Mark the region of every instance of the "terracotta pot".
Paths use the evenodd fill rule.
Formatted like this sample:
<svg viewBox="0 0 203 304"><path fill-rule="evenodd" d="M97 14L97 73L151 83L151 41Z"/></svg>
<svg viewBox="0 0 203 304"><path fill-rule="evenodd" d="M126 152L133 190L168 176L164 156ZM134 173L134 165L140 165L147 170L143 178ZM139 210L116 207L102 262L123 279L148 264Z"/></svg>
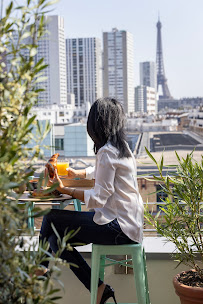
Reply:
<svg viewBox="0 0 203 304"><path fill-rule="evenodd" d="M203 288L201 287L194 287L185 285L179 282L178 279L180 275L181 274L178 274L174 277L173 282L173 283L176 293L180 298L180 300L181 304L203 304Z"/></svg>

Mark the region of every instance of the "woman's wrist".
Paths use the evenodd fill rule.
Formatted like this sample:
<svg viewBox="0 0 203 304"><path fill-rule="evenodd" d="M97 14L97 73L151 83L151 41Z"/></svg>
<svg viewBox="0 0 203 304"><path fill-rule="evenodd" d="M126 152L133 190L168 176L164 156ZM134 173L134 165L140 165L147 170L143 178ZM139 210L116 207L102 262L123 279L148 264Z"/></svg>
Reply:
<svg viewBox="0 0 203 304"><path fill-rule="evenodd" d="M75 178L83 178L81 179L86 178L86 170L85 169L81 169L79 170L75 170Z"/></svg>
<svg viewBox="0 0 203 304"><path fill-rule="evenodd" d="M74 193L76 189L74 188L64 187L59 190L61 193L69 195L73 197L74 195Z"/></svg>
<svg viewBox="0 0 203 304"><path fill-rule="evenodd" d="M75 188L71 188L71 190L69 194L71 196L74 198L74 193L76 189Z"/></svg>
<svg viewBox="0 0 203 304"><path fill-rule="evenodd" d="M59 185L56 189L62 193L63 193L63 189L65 188L63 185L59 184Z"/></svg>

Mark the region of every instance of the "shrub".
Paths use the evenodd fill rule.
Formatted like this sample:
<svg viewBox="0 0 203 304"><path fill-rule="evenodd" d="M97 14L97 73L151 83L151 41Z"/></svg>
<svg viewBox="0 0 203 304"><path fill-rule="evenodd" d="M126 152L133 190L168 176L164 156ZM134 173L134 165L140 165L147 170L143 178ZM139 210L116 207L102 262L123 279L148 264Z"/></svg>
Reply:
<svg viewBox="0 0 203 304"><path fill-rule="evenodd" d="M163 176L162 172L164 160L162 155L160 162L156 161L150 152L146 149L149 156L156 165L159 171L159 177L153 176L154 180L160 182L162 190L167 196L163 201L165 204L154 218L147 208L146 211L145 216L149 223L156 228L157 232L176 245L176 251L174 254L174 258L181 263L193 268L197 271L199 276L203 279L203 270L201 269L203 261L203 157L199 163L193 158L193 152L187 155L185 159L176 154L178 162L175 173Z"/></svg>
<svg viewBox="0 0 203 304"><path fill-rule="evenodd" d="M41 58L37 63L35 58L39 40L44 36L44 15L52 1L42 0L27 0L25 6L14 7L12 0L6 9L5 15L0 21L0 143L0 257L0 302L5 304L14 303L53 303L58 298L55 294L60 289L54 289L53 282L48 278L42 277L40 278L36 277L35 272L45 257L46 250L48 249L48 244L40 244L40 250L35 251L34 233L27 228L28 214L29 204L21 205L18 200L21 194L16 194L13 189L18 188L23 184L27 182L29 177L34 172L33 167L37 160L42 157L42 152L40 148L40 143L49 131L49 125L47 124L44 131L40 130L36 120L36 116L32 114L32 108L37 102L37 96L42 89L38 89L38 84L42 79L43 70L46 66ZM59 240L60 248L54 259L50 254L50 258L54 263L50 273L57 271L56 276L59 272L57 265L63 262L59 259L60 253L66 246L66 242L71 235L70 232L63 240ZM32 139L32 130L36 124L41 134L40 140L34 148L28 148L28 144ZM36 208L33 211L34 216L40 216L44 213ZM29 235L28 237L30 245L25 242L25 235Z"/></svg>

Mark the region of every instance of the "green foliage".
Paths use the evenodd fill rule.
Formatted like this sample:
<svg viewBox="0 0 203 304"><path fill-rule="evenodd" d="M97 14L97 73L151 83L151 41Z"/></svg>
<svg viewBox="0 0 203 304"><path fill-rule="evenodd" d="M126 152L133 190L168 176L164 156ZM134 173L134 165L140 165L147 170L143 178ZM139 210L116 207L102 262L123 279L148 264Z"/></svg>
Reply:
<svg viewBox="0 0 203 304"><path fill-rule="evenodd" d="M41 58L37 63L34 56L37 52L38 42L45 34L44 19L44 13L54 1L40 0L26 0L24 5L17 7L10 1L4 16L0 21L0 136L0 257L0 303L6 304L15 303L54 303L59 297L55 294L60 290L54 288L52 278L38 277L34 274L40 267L42 261L47 258L45 254L50 246L46 243L40 244L38 252L33 231L27 228L29 204L19 204L20 194L15 193L12 189L19 188L26 183L34 171L33 167L37 160L43 156L39 145L50 129L47 124L43 133L36 121L36 117L32 113L32 108L37 102L38 93L43 89L38 89L38 83L46 66ZM49 259L54 263L49 272L58 280L59 270L58 265L65 263L59 258L62 251L66 248L71 248L70 244L67 245L67 240L73 235L72 231L59 242L59 251L54 259L49 253ZM32 129L36 126L39 132L38 144L33 148L28 148L28 144L32 139ZM34 217L42 216L50 210L42 211L35 207L32 213Z"/></svg>
<svg viewBox="0 0 203 304"><path fill-rule="evenodd" d="M158 163L147 149L146 150L148 155L155 163L159 171L160 177L153 176L153 181L159 181L163 191L167 194L167 198L163 200L163 206L160 213L154 218L150 212L147 205L145 212L145 217L150 224L155 227L158 233L175 244L177 251L174 255L176 260L197 270L200 276L203 278L203 270L201 269L203 261L203 157L199 164L193 157L193 152L187 155L186 159L180 158L176 151L178 163L175 174L163 176L162 172L163 166L163 155L159 163Z"/></svg>

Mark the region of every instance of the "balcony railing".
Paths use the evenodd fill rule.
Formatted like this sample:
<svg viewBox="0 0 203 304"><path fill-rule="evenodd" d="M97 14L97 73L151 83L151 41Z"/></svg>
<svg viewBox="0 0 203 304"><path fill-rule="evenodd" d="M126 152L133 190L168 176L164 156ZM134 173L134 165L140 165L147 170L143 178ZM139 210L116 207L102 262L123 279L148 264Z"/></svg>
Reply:
<svg viewBox="0 0 203 304"><path fill-rule="evenodd" d="M63 203L57 202L50 203L42 202L38 202L33 204L37 207L43 206L50 207L51 207L55 209L63 209L65 205L66 206L70 206L70 209L74 210L74 203L72 202L65 203L64 201ZM167 204L163 202L147 202L149 203L143 202L144 206L150 206L152 211L151 210L152 215L156 216L156 215L159 210L158 209L157 211L157 206L163 206ZM160 236L154 228L150 228L150 226L145 220L144 222L144 226L143 228L144 236ZM34 227L33 228L36 233L40 231L40 229L39 225ZM85 203L83 202L81 202L81 208L85 207ZM154 212L153 210L153 206L155 210L156 209ZM181 203L181 204L185 205L182 203Z"/></svg>

